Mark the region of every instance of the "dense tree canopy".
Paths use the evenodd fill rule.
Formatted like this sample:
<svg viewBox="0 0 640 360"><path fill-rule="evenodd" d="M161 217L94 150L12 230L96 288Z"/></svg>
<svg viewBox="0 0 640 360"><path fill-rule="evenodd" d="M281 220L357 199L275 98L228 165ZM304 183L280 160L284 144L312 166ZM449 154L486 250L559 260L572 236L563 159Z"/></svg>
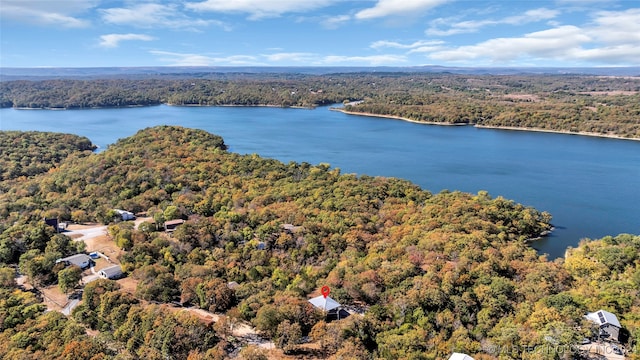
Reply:
<svg viewBox="0 0 640 360"><path fill-rule="evenodd" d="M126 354L126 358L223 358L236 346L221 325L214 329L191 315L149 302L182 304L227 314L232 318L248 321L287 353L299 352L299 342L307 335L316 341L324 358L442 359L454 351L469 353L477 359L569 359L576 355L574 345L591 332L583 313L603 308L616 313L629 333L627 344L630 349L639 339L640 237L626 235L585 242L569 252L567 260L548 261L526 243L550 227L551 215L486 193L443 192L434 195L405 180L344 174L326 164L284 163L256 156L228 153L222 138L199 130L163 126L145 129L98 154L82 157L70 156L52 171L16 182L0 182L6 190L0 193L0 253L5 264L19 263L21 271L41 284L54 283L61 272L53 260L72 251L70 243L40 224L44 214L68 221L80 209L88 220L107 222L114 241L127 249L119 259L123 269L138 285L133 293L122 292L114 281L100 280L86 285L82 303L70 318L54 313L44 314L36 298L4 280L8 301L0 302L1 357L70 358L84 349L98 358L114 358L116 353ZM332 286L331 296L342 303L363 309L365 313L330 323L306 301L324 285ZM114 222L113 207L146 213L156 221L135 229L126 222ZM187 221L170 236L156 230L165 220L178 217ZM551 343L569 349L562 353L531 353ZM260 357L254 348L242 352ZM100 335L86 336L85 327ZM593 281L600 283L594 292Z"/></svg>
<svg viewBox="0 0 640 360"><path fill-rule="evenodd" d="M91 151L95 149L88 138L67 134L40 132L1 131L0 136L0 181L18 178L22 176L28 177L43 173L55 167L63 160L71 155L78 156L86 156Z"/></svg>

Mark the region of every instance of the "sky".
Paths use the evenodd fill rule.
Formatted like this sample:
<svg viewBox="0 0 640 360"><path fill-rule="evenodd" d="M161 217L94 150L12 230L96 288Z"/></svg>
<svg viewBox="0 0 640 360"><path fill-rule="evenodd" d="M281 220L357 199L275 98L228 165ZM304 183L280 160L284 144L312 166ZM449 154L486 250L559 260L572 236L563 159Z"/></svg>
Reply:
<svg viewBox="0 0 640 360"><path fill-rule="evenodd" d="M116 67L161 66L413 66L431 65L475 67L580 67L640 66L640 0L553 0L549 1L417 0L106 0L0 0L0 67Z"/></svg>

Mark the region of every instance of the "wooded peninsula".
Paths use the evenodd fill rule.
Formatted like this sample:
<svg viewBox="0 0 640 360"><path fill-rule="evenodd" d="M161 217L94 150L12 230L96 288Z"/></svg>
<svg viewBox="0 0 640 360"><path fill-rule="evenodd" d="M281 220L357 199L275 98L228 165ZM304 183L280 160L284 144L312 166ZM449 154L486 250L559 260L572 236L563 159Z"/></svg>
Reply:
<svg viewBox="0 0 640 360"><path fill-rule="evenodd" d="M437 124L467 124L480 126L551 131L640 139L640 77L624 76L619 77L587 75L478 75L437 73L385 72L363 72L314 75L289 73L210 73L155 76L120 79L91 79L17 80L0 82L0 107L39 109L80 109L105 107L148 106L162 104L186 106L250 106L311 107L336 104L347 104L343 111L360 114L370 114Z"/></svg>
<svg viewBox="0 0 640 360"><path fill-rule="evenodd" d="M32 132L0 132L0 358L7 359L349 359L447 359L453 352L469 354L475 359L586 359L593 355L584 347L593 341L626 354L627 358L640 360L640 236L625 234L583 241L564 258L550 261L529 246L528 241L551 228L551 215L487 193L430 192L402 179L348 175L326 164L290 163L229 152L222 138L204 131L170 125L144 129L96 154L88 139L72 135ZM251 105L308 106L364 98L363 109L379 101L382 109L419 109L442 106L442 120L453 123L462 114L475 114L473 119L487 118L491 109L530 109L531 113L564 114L563 107L575 109L578 123L585 124L582 114L608 114L607 120L593 120L619 132L626 123L629 136L638 136L638 83L635 79L590 78L543 77L534 84L512 77L510 90L501 86L508 78L490 77L480 86L464 76L416 77L373 75L316 78L312 88L310 79L285 79L244 86L219 80L59 81L1 83L4 105L20 107L75 107L145 105L158 103L219 105L226 101ZM119 265L119 278L100 278L65 259L88 254L83 237L71 237L62 223L85 227L106 226L106 243L92 253L95 262ZM47 309L46 295L55 289L77 302L69 315ZM324 285L330 287L330 298L341 305L335 317L310 302ZM118 209L137 214L139 221L127 220ZM634 94L604 95L614 87ZM573 90L549 90L569 81ZM457 94L468 94L470 102L453 101ZM513 94L535 96L528 101ZM571 105L569 99L585 101Z"/></svg>

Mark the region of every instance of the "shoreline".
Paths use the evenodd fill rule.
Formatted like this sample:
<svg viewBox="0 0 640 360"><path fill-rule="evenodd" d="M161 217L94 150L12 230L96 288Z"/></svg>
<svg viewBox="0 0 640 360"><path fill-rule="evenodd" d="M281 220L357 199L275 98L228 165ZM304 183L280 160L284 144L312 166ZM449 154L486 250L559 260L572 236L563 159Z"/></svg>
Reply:
<svg viewBox="0 0 640 360"><path fill-rule="evenodd" d="M110 109L137 108L146 107L163 106L161 105L176 107L256 107L279 108L285 108L309 110L317 109L317 106L310 107L298 106L287 106L263 104L251 105L239 105L231 104L211 105L189 104L158 103L160 104L138 105L113 106L99 107L101 106L92 107L75 107L71 108L59 107L42 107L38 108L24 107L6 107L2 109L27 110L48 110L53 111L76 110L87 110Z"/></svg>
<svg viewBox="0 0 640 360"><path fill-rule="evenodd" d="M330 107L330 111L337 111L349 115L372 117L392 119L404 121L419 124L429 125L450 126L467 126L471 124L465 123L452 123L440 122L420 121L393 115L385 115L372 113L358 112L347 111L341 108Z"/></svg>
<svg viewBox="0 0 640 360"><path fill-rule="evenodd" d="M295 109L312 110L316 108L316 106L312 107L296 106L290 106L272 105L268 104L246 105L227 104L215 105L211 105L189 104L179 104L163 103L162 105L177 107L256 107L277 108L281 108L285 109L288 108Z"/></svg>
<svg viewBox="0 0 640 360"><path fill-rule="evenodd" d="M346 111L341 108L331 108L329 110L341 112L345 114L350 115L373 117L392 119L404 121L419 124L445 126L472 126L479 129L506 130L513 131L518 131L537 132L584 136L623 140L640 141L640 138L635 138L623 137L618 135L614 135L586 132L573 132L566 130L553 130L537 128L523 127L501 126L485 125L465 123L455 123L433 122L414 120L398 116L359 112Z"/></svg>
<svg viewBox="0 0 640 360"><path fill-rule="evenodd" d="M551 133L569 135L573 135L594 137L614 139L619 140L623 140L640 141L640 138L632 138L624 137L617 135L613 135L597 133L587 132L573 132L565 130L553 130L536 128L522 127L499 126L485 125L481 125L475 124L474 127L481 129L507 130L512 131L523 131L536 132Z"/></svg>

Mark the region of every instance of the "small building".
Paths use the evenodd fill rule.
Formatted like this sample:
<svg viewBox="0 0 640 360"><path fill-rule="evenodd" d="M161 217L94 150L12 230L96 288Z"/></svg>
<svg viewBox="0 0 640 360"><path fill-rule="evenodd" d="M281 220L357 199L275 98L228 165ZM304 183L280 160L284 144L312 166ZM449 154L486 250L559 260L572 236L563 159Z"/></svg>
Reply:
<svg viewBox="0 0 640 360"><path fill-rule="evenodd" d="M54 231L57 233L59 233L60 232L59 223L57 218L44 218L44 221L46 225L53 227Z"/></svg>
<svg viewBox="0 0 640 360"><path fill-rule="evenodd" d="M67 266L71 265L75 265L81 268L82 269L88 268L92 263L91 259L88 255L84 254L76 254L71 256L63 258L56 260L56 263L64 262Z"/></svg>
<svg viewBox="0 0 640 360"><path fill-rule="evenodd" d="M181 225L185 223L185 220L179 219L175 219L177 220L173 220L165 221L164 224L165 232L170 232L168 233L175 231L176 228Z"/></svg>
<svg viewBox="0 0 640 360"><path fill-rule="evenodd" d="M293 234L298 232L302 230L304 228L301 226L296 226L292 224L282 224L281 227L284 230L289 233Z"/></svg>
<svg viewBox="0 0 640 360"><path fill-rule="evenodd" d="M456 353L454 352L449 358L449 360L474 360L473 358L468 355L461 353Z"/></svg>
<svg viewBox="0 0 640 360"><path fill-rule="evenodd" d="M135 218L135 215L131 212L123 210L118 209L114 209L114 211L118 213L123 221L132 220L136 219Z"/></svg>
<svg viewBox="0 0 640 360"><path fill-rule="evenodd" d="M622 327L616 316L613 314L604 310L600 310L596 312L588 313L585 317L589 320L598 325L599 329L599 337L607 338L614 341L619 341L619 332Z"/></svg>
<svg viewBox="0 0 640 360"><path fill-rule="evenodd" d="M101 278L106 279L118 279L118 278L122 277L123 273L121 268L120 265L114 265L105 268L99 271L98 274Z"/></svg>
<svg viewBox="0 0 640 360"><path fill-rule="evenodd" d="M326 314L327 318L333 318L340 319L349 316L349 313L343 309L342 310L342 305L327 295L326 299L323 295L321 295L308 300L309 304L310 303L316 308L323 311Z"/></svg>
<svg viewBox="0 0 640 360"><path fill-rule="evenodd" d="M232 281L227 283L227 287L232 290L235 290L240 286L236 281Z"/></svg>

